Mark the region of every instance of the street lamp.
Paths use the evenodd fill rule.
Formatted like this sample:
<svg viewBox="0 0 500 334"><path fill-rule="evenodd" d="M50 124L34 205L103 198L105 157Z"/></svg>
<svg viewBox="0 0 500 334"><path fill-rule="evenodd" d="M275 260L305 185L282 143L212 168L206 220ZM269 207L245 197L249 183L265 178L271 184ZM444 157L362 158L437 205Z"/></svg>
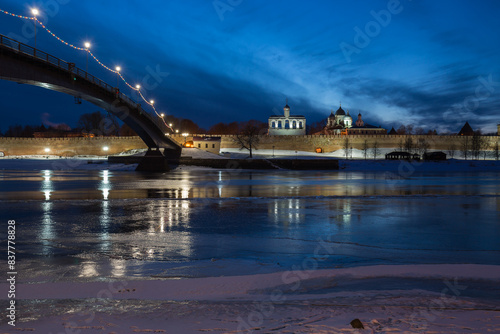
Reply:
<svg viewBox="0 0 500 334"><path fill-rule="evenodd" d="M160 116L161 117L163 118L165 115L164 113L161 113Z"/></svg>
<svg viewBox="0 0 500 334"><path fill-rule="evenodd" d="M116 86L118 90L119 80L119 76L121 69L120 65L119 67L118 65L115 69L117 73L117 86Z"/></svg>
<svg viewBox="0 0 500 334"><path fill-rule="evenodd" d="M189 136L189 134L187 133L182 133L182 135L185 139L184 146L186 145L187 140L187 136Z"/></svg>
<svg viewBox="0 0 500 334"><path fill-rule="evenodd" d="M153 105L154 104L154 100L150 100L150 104Z"/></svg>
<svg viewBox="0 0 500 334"><path fill-rule="evenodd" d="M36 18L39 13L38 9L34 8L31 11L34 16L34 24L35 40L35 50L36 48L36 39L37 35L36 30L36 24L37 20Z"/></svg>
<svg viewBox="0 0 500 334"><path fill-rule="evenodd" d="M86 58L86 71L88 74L88 61L89 49L91 46L92 45L88 42L85 42L84 45L86 49L87 53Z"/></svg>
<svg viewBox="0 0 500 334"><path fill-rule="evenodd" d="M142 87L138 84L136 86L137 91L138 90Z"/></svg>
<svg viewBox="0 0 500 334"><path fill-rule="evenodd" d="M179 133L179 130L175 130L176 133Z"/></svg>

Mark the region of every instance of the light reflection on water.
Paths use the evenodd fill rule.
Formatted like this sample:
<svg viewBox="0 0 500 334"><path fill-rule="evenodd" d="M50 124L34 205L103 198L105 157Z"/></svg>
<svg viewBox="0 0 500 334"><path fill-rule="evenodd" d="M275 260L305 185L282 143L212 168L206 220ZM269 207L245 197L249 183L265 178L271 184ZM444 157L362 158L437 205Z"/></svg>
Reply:
<svg viewBox="0 0 500 334"><path fill-rule="evenodd" d="M340 265L387 263L500 263L498 240L500 236L500 175L495 173L419 175L393 183L382 174L334 172L258 172L242 171L236 174L226 171L181 171L163 174L147 174L105 171L93 172L64 172L47 170L18 173L1 171L0 208L6 216L18 218L22 225L23 261L32 260L50 272L61 271L63 276L80 278L138 276L148 274L185 275L187 269L173 268L184 262L234 258L251 260L277 270L284 265L296 264L314 253L319 239L331 238L337 247L334 256L321 264L326 267Z"/></svg>
<svg viewBox="0 0 500 334"><path fill-rule="evenodd" d="M156 198L181 199L190 198L268 197L339 196L409 196L422 195L426 196L459 195L500 195L500 173L495 173L415 175L407 179L396 179L383 173L341 172L245 171L234 172L197 170L185 171L181 170L160 174L144 174L132 172L88 171L57 171L45 170L27 172L0 171L3 186L0 190L0 200L38 200L119 199Z"/></svg>

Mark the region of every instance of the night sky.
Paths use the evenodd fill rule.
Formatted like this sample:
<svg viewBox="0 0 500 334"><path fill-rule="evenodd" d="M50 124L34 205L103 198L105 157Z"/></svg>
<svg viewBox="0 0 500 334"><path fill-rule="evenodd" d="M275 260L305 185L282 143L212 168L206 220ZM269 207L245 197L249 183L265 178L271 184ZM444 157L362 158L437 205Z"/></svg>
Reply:
<svg viewBox="0 0 500 334"><path fill-rule="evenodd" d="M325 118L341 104L354 116L361 112L365 121L389 129L406 123L442 132L457 132L466 121L485 133L496 132L500 108L500 1L402 0L361 1L225 0L133 0L51 0L35 1L1 0L0 9L31 17L30 8L37 7L41 12L38 18L60 37L80 47L88 39L95 55L110 67L121 66L124 75L131 84L140 83L147 87L146 96L155 100L160 112L191 119L207 129L215 123L257 119L265 122L270 115L281 113L287 97L293 114L305 115L309 123ZM1 80L0 88L1 131L14 124L68 124L73 127L81 114L100 110L91 104L75 105L72 96ZM68 48L38 27L37 47L85 69L86 53ZM33 22L0 14L0 33L34 46ZM116 86L116 76L104 70L95 62L89 60L89 72ZM128 93L122 81L120 89Z"/></svg>

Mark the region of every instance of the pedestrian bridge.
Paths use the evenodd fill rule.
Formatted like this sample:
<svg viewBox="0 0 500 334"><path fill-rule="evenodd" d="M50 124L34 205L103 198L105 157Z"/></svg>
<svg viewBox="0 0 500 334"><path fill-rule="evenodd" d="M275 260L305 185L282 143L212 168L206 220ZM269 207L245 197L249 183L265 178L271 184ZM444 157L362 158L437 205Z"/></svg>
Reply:
<svg viewBox="0 0 500 334"><path fill-rule="evenodd" d="M181 146L164 133L166 129L162 130L157 118L142 109L142 106L115 88L92 75L76 67L74 63L67 62L44 52L0 34L0 79L38 86L44 88L68 94L90 102L108 111L120 119L137 133L150 149L166 149L172 158L180 156Z"/></svg>

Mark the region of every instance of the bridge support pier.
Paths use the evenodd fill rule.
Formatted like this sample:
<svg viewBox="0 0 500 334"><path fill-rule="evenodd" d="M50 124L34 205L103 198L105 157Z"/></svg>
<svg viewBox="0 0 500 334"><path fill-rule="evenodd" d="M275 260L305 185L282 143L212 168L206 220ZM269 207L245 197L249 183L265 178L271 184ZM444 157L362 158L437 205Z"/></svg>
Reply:
<svg viewBox="0 0 500 334"><path fill-rule="evenodd" d="M160 149L153 149L149 148L145 155L141 160L136 169L136 171L157 172L163 172L172 170L169 163L177 163L180 157L181 149L177 150L169 150L165 149L165 154L160 151Z"/></svg>

